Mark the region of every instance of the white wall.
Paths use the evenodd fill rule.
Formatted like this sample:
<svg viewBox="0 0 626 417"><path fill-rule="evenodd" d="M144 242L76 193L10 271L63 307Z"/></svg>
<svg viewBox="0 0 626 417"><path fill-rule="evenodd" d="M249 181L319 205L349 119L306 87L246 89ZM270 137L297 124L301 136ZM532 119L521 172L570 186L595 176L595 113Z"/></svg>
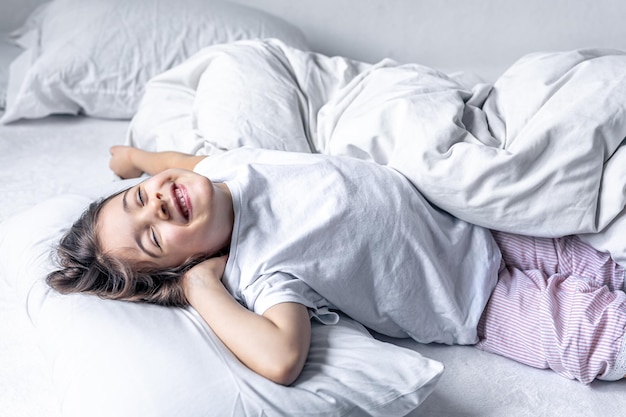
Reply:
<svg viewBox="0 0 626 417"><path fill-rule="evenodd" d="M492 80L524 53L542 50L560 50L596 46L626 49L626 1L621 0L235 0L241 3L255 6L286 18L303 28L313 49L331 55L343 55L372 63L388 56L402 62L417 62L448 71L463 69L474 71Z"/></svg>
<svg viewBox="0 0 626 417"><path fill-rule="evenodd" d="M626 1L622 0L233 0L238 2L260 8L285 18L303 29L313 49L329 55L342 55L373 63L388 56L402 62L416 62L432 66L446 71L471 70L491 80L523 54L541 50L559 50L593 46L612 47L626 50ZM0 30L5 32L15 28L35 6L45 0L0 0ZM172 7L176 7L176 0L171 0Z"/></svg>

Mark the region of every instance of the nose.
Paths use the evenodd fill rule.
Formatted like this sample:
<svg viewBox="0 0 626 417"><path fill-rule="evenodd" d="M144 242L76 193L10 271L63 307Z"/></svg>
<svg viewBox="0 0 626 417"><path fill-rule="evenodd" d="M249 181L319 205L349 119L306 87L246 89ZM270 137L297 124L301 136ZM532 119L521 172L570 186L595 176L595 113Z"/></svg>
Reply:
<svg viewBox="0 0 626 417"><path fill-rule="evenodd" d="M152 211L158 219L163 220L169 220L170 216L169 210L166 202L163 198L162 194L157 192L151 200L150 203L152 207Z"/></svg>

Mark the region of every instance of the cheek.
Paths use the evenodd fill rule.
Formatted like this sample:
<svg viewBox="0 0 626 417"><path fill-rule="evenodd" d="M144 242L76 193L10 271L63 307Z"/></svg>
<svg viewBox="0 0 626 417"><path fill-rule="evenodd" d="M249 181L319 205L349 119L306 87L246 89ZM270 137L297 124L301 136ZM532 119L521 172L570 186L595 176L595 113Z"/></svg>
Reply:
<svg viewBox="0 0 626 417"><path fill-rule="evenodd" d="M169 242L171 245L182 246L187 246L184 244L193 239L193 235L188 231L184 229L178 228L173 228L168 231Z"/></svg>
<svg viewBox="0 0 626 417"><path fill-rule="evenodd" d="M197 230L188 228L178 228L169 230L169 244L174 246L172 249L177 252L184 252L188 255L195 255L199 250L203 250L202 246L204 242L203 234L197 232Z"/></svg>

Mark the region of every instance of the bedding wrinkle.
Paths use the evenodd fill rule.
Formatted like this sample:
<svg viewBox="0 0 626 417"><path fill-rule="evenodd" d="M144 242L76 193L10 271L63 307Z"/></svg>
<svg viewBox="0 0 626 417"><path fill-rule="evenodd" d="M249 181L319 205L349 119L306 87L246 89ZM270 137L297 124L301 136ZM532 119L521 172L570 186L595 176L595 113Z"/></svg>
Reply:
<svg viewBox="0 0 626 417"><path fill-rule="evenodd" d="M485 96L482 112L477 106L467 111L465 101L472 101L462 92L458 92L461 101L455 99L457 87L439 79L436 71L415 79L414 95L404 101L411 106L398 106L391 119L387 111L391 107L388 99L406 88L406 78L384 77L401 70L397 68L374 67L342 91L342 95L332 100L320 111L318 137L324 144L323 153L349 155L389 165L409 178L431 201L460 218L487 227L542 236L554 236L596 230L596 209L603 161L597 159L596 125L608 130L601 154L610 155L623 138L623 125L617 130L604 120L615 122L624 109L616 103L604 111L605 96L613 91L618 97L620 89L604 90L593 84L585 84L597 66L609 65L612 72L620 71L615 61L621 57L595 61L586 68L578 68L562 81L554 91L534 87L542 82L536 70L528 75L534 62L525 62L524 72L514 66ZM570 71L569 54L555 54L550 60L565 60L564 71ZM402 120L401 128L389 133L390 120ZM442 96L432 101L438 85L442 86ZM447 152L462 144L462 153ZM484 124L493 120L502 120L493 127ZM364 109L371 109L367 118L363 116ZM463 130L471 126L477 134ZM588 108L601 109L593 114ZM582 92L587 100L579 100ZM384 152L393 148L393 155ZM390 146L380 146L386 140ZM582 127L579 122L589 120ZM488 113L495 108L496 114Z"/></svg>
<svg viewBox="0 0 626 417"><path fill-rule="evenodd" d="M311 104L308 99L309 96L306 94L296 73L294 68L289 60L289 58L284 51L278 48L274 48L272 51L275 55L279 53L281 54L277 58L278 61L284 69L290 76L297 91L297 105L295 112L299 115L305 137L309 147L309 152L314 152L315 149L313 139L311 136L311 125L309 122L311 115L316 113L316 111L311 111ZM280 78L275 78L274 82L280 82ZM308 72L304 75L309 76ZM283 109L283 111L287 111L287 109ZM304 81L307 81L305 77Z"/></svg>

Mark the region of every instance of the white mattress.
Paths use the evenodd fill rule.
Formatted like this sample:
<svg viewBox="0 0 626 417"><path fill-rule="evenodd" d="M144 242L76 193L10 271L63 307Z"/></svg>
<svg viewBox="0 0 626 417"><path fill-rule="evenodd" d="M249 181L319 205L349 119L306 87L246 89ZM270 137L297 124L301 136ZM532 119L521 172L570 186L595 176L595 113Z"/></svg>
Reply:
<svg viewBox="0 0 626 417"><path fill-rule="evenodd" d="M68 117L54 117L42 120L22 122L7 126L0 125L0 222L5 219L52 196L67 192L77 192L90 185L113 180L114 176L108 169L108 147L123 142L128 122ZM55 417L60 416L50 383L50 379L43 357L37 348L33 330L25 314L25 309L11 293L0 290L0 417Z"/></svg>
<svg viewBox="0 0 626 417"><path fill-rule="evenodd" d="M447 369L434 392L411 416L432 417L477 417L566 416L570 417L607 416L622 416L626 407L626 380L615 383L595 382L588 386L558 376L550 371L533 369L494 355L481 352L471 347L420 345L408 340L400 340L395 343L414 349L426 356L441 361ZM108 146L123 143L127 122L68 117L52 117L44 120L24 122L0 128L0 221L44 199L60 193L78 191L91 185L114 180L108 168ZM21 306L10 293L0 292L0 402L0 417L59 417L59 413L44 360L37 348L33 332Z"/></svg>

